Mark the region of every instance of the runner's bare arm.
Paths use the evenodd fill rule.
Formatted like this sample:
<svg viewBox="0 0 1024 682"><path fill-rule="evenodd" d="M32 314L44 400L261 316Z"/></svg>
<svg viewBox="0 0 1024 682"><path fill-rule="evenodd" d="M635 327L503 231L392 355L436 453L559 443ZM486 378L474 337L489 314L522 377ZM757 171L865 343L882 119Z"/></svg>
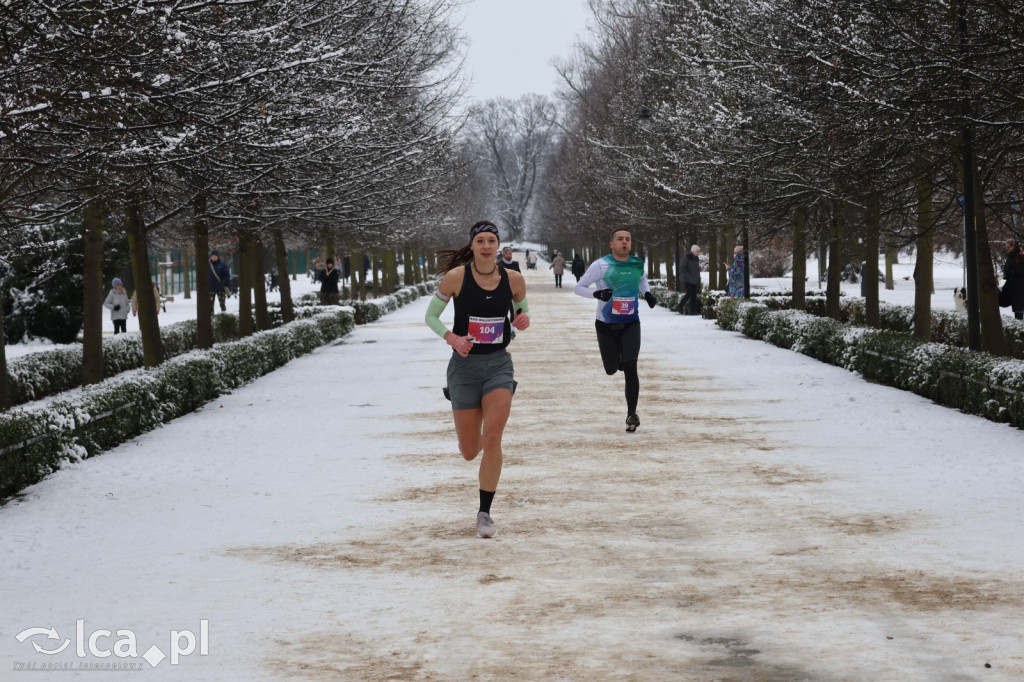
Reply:
<svg viewBox="0 0 1024 682"><path fill-rule="evenodd" d="M465 357L473 344L467 336L458 336L446 328L439 318L451 297L458 295L464 275L464 267L457 267L445 274L427 309L425 320L426 324L460 355Z"/></svg>

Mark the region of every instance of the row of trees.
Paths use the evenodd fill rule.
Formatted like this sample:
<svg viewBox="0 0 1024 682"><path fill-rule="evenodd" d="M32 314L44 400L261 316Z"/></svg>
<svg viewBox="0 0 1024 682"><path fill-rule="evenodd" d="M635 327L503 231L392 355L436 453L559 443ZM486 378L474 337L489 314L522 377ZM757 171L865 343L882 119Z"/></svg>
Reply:
<svg viewBox="0 0 1024 682"><path fill-rule="evenodd" d="M40 226L77 225L83 254L85 384L102 377L101 325L106 244L116 232L127 236L135 283L151 281L146 244L153 238L194 247L198 262L196 284L200 302L208 296L205 258L210 241L237 241L241 265L241 331L248 334L262 322L251 314L251 297L262 292L263 249L271 245L283 262L286 242L323 244L330 254L344 243L357 263L369 245L392 251L446 241L435 225L425 230L425 217L437 218L463 180L452 109L461 94L457 62L458 33L451 20L451 0L254 0L242 3L107 0L56 4L28 0L0 3L0 263L11 269L19 253L49 249ZM152 297L140 296L139 315L147 366L161 362L156 310ZM200 345L211 343L211 317L206 305L198 305ZM42 264L33 285L79 272L54 272ZM291 316L287 277L281 278L285 318Z"/></svg>
<svg viewBox="0 0 1024 682"><path fill-rule="evenodd" d="M869 319L878 322L878 254L913 242L917 250L917 333L924 336L929 328L932 252L937 240L958 245L966 232L968 266L977 265L977 284L970 293L980 315L983 347L997 353L1004 351L990 238L1015 234L1016 203L1024 193L1024 4L1009 1L915 0L896 4L879 0L691 0L593 0L597 34L561 67L566 82L564 127L539 198L547 239L564 243L602 239L610 226L629 226L670 269L680 239L706 244L715 264L737 239L747 238L757 248L785 244L793 254L793 288L796 305L803 301L807 250L819 247L827 251L829 309L838 315L839 277L847 261L867 261Z"/></svg>

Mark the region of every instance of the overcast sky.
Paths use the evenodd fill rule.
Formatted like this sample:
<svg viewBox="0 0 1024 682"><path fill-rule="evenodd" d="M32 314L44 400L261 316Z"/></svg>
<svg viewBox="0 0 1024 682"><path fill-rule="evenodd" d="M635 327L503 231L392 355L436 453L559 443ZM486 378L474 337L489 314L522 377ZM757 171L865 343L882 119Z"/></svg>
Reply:
<svg viewBox="0 0 1024 682"><path fill-rule="evenodd" d="M577 38L585 35L589 14L585 0L473 0L466 5L462 27L468 40L466 74L470 82L469 99L477 101L498 97L516 98L526 93L552 94L556 88L558 77L552 63L553 59L569 57Z"/></svg>

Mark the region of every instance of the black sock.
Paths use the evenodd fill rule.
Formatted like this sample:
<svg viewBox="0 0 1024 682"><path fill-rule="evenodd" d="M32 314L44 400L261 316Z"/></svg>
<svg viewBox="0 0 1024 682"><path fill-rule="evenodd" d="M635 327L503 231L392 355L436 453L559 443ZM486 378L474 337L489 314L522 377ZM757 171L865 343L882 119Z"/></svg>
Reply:
<svg viewBox="0 0 1024 682"><path fill-rule="evenodd" d="M484 512L489 514L492 501L496 491L486 491L480 488L480 507L479 511Z"/></svg>

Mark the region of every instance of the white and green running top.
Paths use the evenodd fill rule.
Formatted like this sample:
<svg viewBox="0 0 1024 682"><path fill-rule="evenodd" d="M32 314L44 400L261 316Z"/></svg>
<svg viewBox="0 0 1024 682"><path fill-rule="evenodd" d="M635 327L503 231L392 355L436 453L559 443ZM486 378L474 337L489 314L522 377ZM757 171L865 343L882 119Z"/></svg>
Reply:
<svg viewBox="0 0 1024 682"><path fill-rule="evenodd" d="M592 298L595 290L612 289L612 297L608 302L598 300L596 315L597 319L610 324L620 324L639 321L639 299L651 289L645 275L644 260L631 255L626 261L619 261L610 254L592 263L575 287L576 294L586 298Z"/></svg>

